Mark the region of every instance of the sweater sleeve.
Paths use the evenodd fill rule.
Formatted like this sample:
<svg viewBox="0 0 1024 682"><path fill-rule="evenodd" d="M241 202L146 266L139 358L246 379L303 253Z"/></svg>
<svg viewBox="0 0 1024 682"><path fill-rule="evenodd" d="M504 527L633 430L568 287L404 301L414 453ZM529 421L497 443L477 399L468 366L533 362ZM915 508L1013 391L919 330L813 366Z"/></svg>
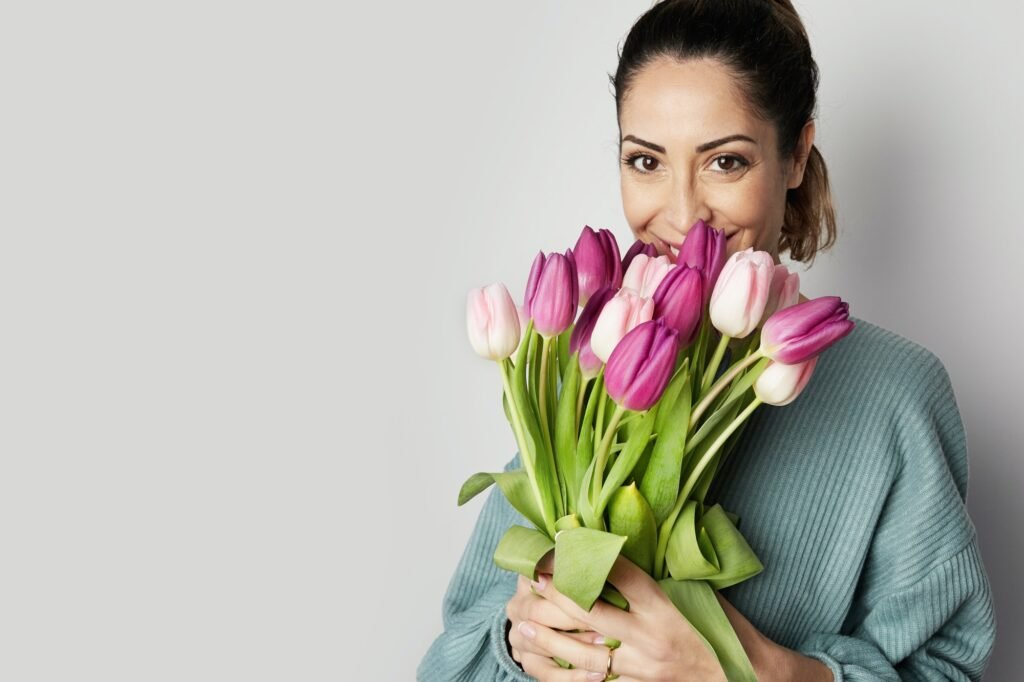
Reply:
<svg viewBox="0 0 1024 682"><path fill-rule="evenodd" d="M432 644L418 666L416 679L420 682L475 682L485 680L499 682L534 682L534 678L523 671L510 655L506 640L507 602L515 594L518 575L500 568L493 562L493 555L499 541L510 525L533 526L509 504L496 484L490 489L469 541L445 594L442 610L443 631ZM504 468L509 471L520 466L518 453Z"/></svg>
<svg viewBox="0 0 1024 682"><path fill-rule="evenodd" d="M917 680L980 680L991 656L995 637L995 617L991 589L979 551L975 529L966 511L967 455L965 432L946 369L934 355L928 355L921 372L914 373L905 399L893 411L897 445L897 469L882 508L849 613L840 633L811 633L795 649L824 663L832 672L835 682Z"/></svg>

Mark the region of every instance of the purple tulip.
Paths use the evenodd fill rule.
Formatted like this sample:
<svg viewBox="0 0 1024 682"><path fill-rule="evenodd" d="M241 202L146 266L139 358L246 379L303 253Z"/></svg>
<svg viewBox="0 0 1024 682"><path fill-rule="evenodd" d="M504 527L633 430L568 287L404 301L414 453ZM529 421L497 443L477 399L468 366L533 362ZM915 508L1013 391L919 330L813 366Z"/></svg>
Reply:
<svg viewBox="0 0 1024 682"><path fill-rule="evenodd" d="M819 354L850 332L856 325L849 319L848 304L836 296L823 296L779 310L765 322L761 332L759 353L777 362L788 364L798 364Z"/></svg>
<svg viewBox="0 0 1024 682"><path fill-rule="evenodd" d="M702 220L698 220L687 232L676 260L676 265L687 265L701 271L704 279L704 304L707 303L726 260L726 239L724 230L711 227Z"/></svg>
<svg viewBox="0 0 1024 682"><path fill-rule="evenodd" d="M616 295L616 289L611 286L605 286L595 291L584 307L577 321L570 338L569 351L570 355L578 351L581 373L585 379L595 378L604 362L594 354L591 344L592 334L598 318L606 303Z"/></svg>
<svg viewBox="0 0 1024 682"><path fill-rule="evenodd" d="M527 285L524 303L526 316L534 321L534 327L543 337L548 338L561 334L573 323L578 305L578 283L574 257L571 250L566 250L565 255L554 253L545 257L544 252L539 252L532 266Z"/></svg>
<svg viewBox="0 0 1024 682"><path fill-rule="evenodd" d="M664 319L668 325L678 331L681 346L685 348L692 343L699 330L703 312L704 298L704 281L703 274L698 268L680 264L673 268L660 283L653 296L655 307L654 317Z"/></svg>
<svg viewBox="0 0 1024 682"><path fill-rule="evenodd" d="M673 373L679 346L678 333L663 320L651 320L637 326L623 337L609 358L605 370L605 387L609 396L619 405L632 411L646 411L659 400Z"/></svg>
<svg viewBox="0 0 1024 682"><path fill-rule="evenodd" d="M625 273L628 269L633 260L638 254L642 253L652 258L658 255L656 247L652 244L644 242L640 240L636 240L626 253L622 261L622 272Z"/></svg>
<svg viewBox="0 0 1024 682"><path fill-rule="evenodd" d="M617 243L610 230L602 229L597 233L589 226L585 226L572 250L576 262L579 285L579 305L584 307L595 292L605 286L611 286L617 289L621 286L623 271Z"/></svg>

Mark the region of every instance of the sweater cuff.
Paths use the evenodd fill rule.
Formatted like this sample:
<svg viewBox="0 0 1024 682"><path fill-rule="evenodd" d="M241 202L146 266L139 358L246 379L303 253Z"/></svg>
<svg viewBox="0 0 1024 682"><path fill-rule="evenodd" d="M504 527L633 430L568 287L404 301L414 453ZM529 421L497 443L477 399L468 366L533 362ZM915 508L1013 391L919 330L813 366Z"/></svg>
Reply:
<svg viewBox="0 0 1024 682"><path fill-rule="evenodd" d="M806 657L815 659L823 663L830 671L833 678L833 682L845 682L845 676L840 662L824 650L824 646L818 646L818 643L813 641L801 646L796 650Z"/></svg>
<svg viewBox="0 0 1024 682"><path fill-rule="evenodd" d="M490 643L493 655L500 669L509 676L509 679L515 682L536 682L535 678L525 673L516 661L510 656L506 634L506 626L508 620L504 602L492 620L490 628L491 632Z"/></svg>

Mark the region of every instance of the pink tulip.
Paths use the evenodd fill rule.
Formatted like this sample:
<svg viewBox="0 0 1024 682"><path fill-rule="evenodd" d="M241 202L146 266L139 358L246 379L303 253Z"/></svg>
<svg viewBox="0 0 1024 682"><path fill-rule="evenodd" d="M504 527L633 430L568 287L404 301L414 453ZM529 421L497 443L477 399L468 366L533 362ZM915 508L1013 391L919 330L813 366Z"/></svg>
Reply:
<svg viewBox="0 0 1024 682"><path fill-rule="evenodd" d="M594 292L607 285L617 289L621 286L623 273L617 242L609 229L602 229L597 233L590 226L585 226L573 249L579 284L579 305L584 307Z"/></svg>
<svg viewBox="0 0 1024 682"><path fill-rule="evenodd" d="M657 249L653 244L647 243L640 240L636 240L625 254L622 261L622 272L627 272L631 264L636 255L642 253L650 257L657 257Z"/></svg>
<svg viewBox="0 0 1024 682"><path fill-rule="evenodd" d="M704 308L703 274L699 269L680 263L667 274L655 292L653 298L655 306L654 319L662 319L679 333L679 340L682 347L691 345L699 330Z"/></svg>
<svg viewBox="0 0 1024 682"><path fill-rule="evenodd" d="M674 266L666 255L653 257L640 253L634 258L624 276L622 286L631 288L645 298L650 298L662 280Z"/></svg>
<svg viewBox="0 0 1024 682"><path fill-rule="evenodd" d="M679 346L677 332L666 324L664 320L652 320L639 325L626 334L610 356L605 371L605 387L609 396L619 405L630 410L639 411L647 410L659 400L673 373Z"/></svg>
<svg viewBox="0 0 1024 682"><path fill-rule="evenodd" d="M761 332L759 354L785 364L798 364L819 354L852 331L855 325L849 318L849 305L837 296L823 296L796 304L776 312L765 322Z"/></svg>
<svg viewBox="0 0 1024 682"><path fill-rule="evenodd" d="M583 378L587 380L595 378L604 362L594 354L591 344L592 334L598 318L608 301L615 297L616 291L612 286L605 286L595 292L584 307L570 337L569 351L570 355L578 351L578 358Z"/></svg>
<svg viewBox="0 0 1024 682"><path fill-rule="evenodd" d="M687 265L701 271L704 281L705 305L714 288L725 262L726 246L726 239L724 230L713 228L702 220L698 220L687 232L676 260L676 265Z"/></svg>
<svg viewBox="0 0 1024 682"><path fill-rule="evenodd" d="M795 272L790 273L787 267L780 264L776 264L773 272L773 276L768 298L761 321L761 326L775 312L796 304L799 300L799 274Z"/></svg>
<svg viewBox="0 0 1024 682"><path fill-rule="evenodd" d="M643 322L650 321L653 317L655 305L653 299L641 297L636 291L623 286L604 306L598 317L591 335L591 347L594 353L602 362L606 362L620 340L631 330Z"/></svg>
<svg viewBox="0 0 1024 682"><path fill-rule="evenodd" d="M539 252L532 266L527 285L524 303L525 312L534 322L534 327L544 338L551 338L564 332L574 321L578 306L578 282L573 252L568 249L564 255L555 253L545 257L544 252Z"/></svg>
<svg viewBox="0 0 1024 682"><path fill-rule="evenodd" d="M793 401L802 392L812 375L819 356L815 356L798 364L787 364L772 362L768 365L755 381L753 388L756 396L764 403L777 406L785 405Z"/></svg>
<svg viewBox="0 0 1024 682"><path fill-rule="evenodd" d="M754 251L751 247L731 255L723 268L710 299L710 314L712 323L722 334L734 338L743 338L750 334L760 323L767 301L774 269L774 263L770 254L764 251Z"/></svg>
<svg viewBox="0 0 1024 682"><path fill-rule="evenodd" d="M467 329L470 342L475 351L483 357L495 361L507 358L515 351L520 341L521 334L520 323L517 308L505 286L498 282L481 288L470 289L467 298Z"/></svg>

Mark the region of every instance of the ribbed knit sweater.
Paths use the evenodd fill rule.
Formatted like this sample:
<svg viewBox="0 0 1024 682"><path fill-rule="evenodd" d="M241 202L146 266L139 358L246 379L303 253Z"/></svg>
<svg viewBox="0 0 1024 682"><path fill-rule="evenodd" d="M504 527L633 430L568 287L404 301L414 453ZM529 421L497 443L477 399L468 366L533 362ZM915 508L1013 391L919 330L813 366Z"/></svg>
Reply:
<svg viewBox="0 0 1024 682"><path fill-rule="evenodd" d="M991 655L995 637L995 616L990 587L966 505L968 462L965 433L947 370L931 351L901 336L855 317L856 328L820 356L815 372L802 394L787 407L762 406L755 410L735 450L725 459L706 498L741 516L739 528L764 565L762 573L724 590L720 593L772 641L824 662L837 680L980 680ZM417 680L431 682L533 681L509 655L505 635L507 602L516 591L517 575L493 564L494 548L510 525L532 527L493 486L442 602L443 630L419 664ZM504 470L521 467L518 452Z"/></svg>

